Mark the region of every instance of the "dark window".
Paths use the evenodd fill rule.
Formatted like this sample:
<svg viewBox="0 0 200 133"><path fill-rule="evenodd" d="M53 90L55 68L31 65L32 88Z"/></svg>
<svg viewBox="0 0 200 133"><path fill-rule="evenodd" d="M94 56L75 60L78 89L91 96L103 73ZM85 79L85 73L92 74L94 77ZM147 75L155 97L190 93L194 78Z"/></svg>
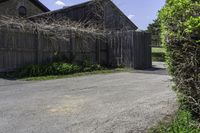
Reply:
<svg viewBox="0 0 200 133"><path fill-rule="evenodd" d="M18 12L19 12L19 16L24 17L27 15L27 10L24 6L20 6L22 7L19 7Z"/></svg>

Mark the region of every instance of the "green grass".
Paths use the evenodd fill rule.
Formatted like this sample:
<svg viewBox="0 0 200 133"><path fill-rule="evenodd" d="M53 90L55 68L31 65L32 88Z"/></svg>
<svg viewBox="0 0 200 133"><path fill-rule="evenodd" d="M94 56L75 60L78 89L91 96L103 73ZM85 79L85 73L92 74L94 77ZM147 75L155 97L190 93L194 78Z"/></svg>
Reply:
<svg viewBox="0 0 200 133"><path fill-rule="evenodd" d="M84 63L81 65L76 65L63 62L52 62L54 63L44 64L37 64L29 65L11 72L0 73L0 78L10 79L21 80L47 80L63 78L67 78L81 76L95 74L102 74L119 72L123 72L128 70L127 68L121 67L115 68L111 68L103 67L97 64L94 64Z"/></svg>
<svg viewBox="0 0 200 133"><path fill-rule="evenodd" d="M157 48L153 47L152 50L152 59L153 61L157 61L164 62L165 60L165 52L164 48Z"/></svg>
<svg viewBox="0 0 200 133"><path fill-rule="evenodd" d="M183 110L179 110L181 111L178 111L176 115L175 114L174 118L169 119L169 118L164 120L164 121L159 123L156 127L154 127L151 129L150 129L149 133L200 133L200 128L196 125L198 125L197 122L192 119L192 116L190 112Z"/></svg>
<svg viewBox="0 0 200 133"><path fill-rule="evenodd" d="M153 53L164 53L165 52L164 48L160 47L162 48L157 47L153 47L152 50Z"/></svg>
<svg viewBox="0 0 200 133"><path fill-rule="evenodd" d="M106 74L113 73L124 72L129 71L129 69L123 68L117 68L115 69L110 69L100 70L89 72L83 72L71 74L63 75L52 75L44 76L30 77L16 78L18 80L32 81L36 81L49 80L58 79L65 78L69 78L83 76L89 75L100 74ZM2 77L1 74L0 77ZM5 76L4 78L6 78Z"/></svg>

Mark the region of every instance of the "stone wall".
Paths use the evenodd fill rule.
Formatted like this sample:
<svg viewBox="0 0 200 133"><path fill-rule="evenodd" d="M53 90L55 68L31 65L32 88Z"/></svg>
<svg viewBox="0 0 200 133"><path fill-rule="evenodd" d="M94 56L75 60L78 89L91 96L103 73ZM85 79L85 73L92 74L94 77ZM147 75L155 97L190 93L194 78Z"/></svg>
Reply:
<svg viewBox="0 0 200 133"><path fill-rule="evenodd" d="M27 17L30 16L35 15L41 13L43 13L43 11L37 7L31 2L28 0L11 0L7 1L0 3L0 15L6 15L19 16L18 9L21 5L22 6L26 7L27 11Z"/></svg>

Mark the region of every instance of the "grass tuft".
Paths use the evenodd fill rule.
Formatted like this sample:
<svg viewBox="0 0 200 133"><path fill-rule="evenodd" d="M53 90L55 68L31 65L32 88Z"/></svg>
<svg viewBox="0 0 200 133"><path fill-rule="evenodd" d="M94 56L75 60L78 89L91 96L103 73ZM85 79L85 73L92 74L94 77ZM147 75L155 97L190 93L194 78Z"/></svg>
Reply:
<svg viewBox="0 0 200 133"><path fill-rule="evenodd" d="M159 123L158 126L154 127L151 129L150 129L149 133L200 133L200 128L199 128L197 123L194 119L193 121L192 114L190 112L183 110L179 110L181 111L178 111L175 117L169 121L169 120L162 122Z"/></svg>

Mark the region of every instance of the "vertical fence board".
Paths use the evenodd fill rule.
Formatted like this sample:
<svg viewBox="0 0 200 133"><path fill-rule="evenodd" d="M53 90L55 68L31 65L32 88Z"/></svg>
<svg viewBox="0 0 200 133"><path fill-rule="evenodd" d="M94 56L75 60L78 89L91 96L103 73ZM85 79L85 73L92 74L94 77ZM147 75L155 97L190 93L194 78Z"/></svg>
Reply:
<svg viewBox="0 0 200 133"><path fill-rule="evenodd" d="M124 32L118 32L112 33L109 37L109 46L110 44L109 54L113 53L113 57L109 58L113 60L109 62L112 64L110 64L111 66L124 65L127 67L131 67L137 69L146 69L152 67L151 54L150 44L151 40L150 38L150 34L149 34L142 32L126 31L122 31Z"/></svg>
<svg viewBox="0 0 200 133"><path fill-rule="evenodd" d="M29 64L43 63L47 63L53 61L56 56L55 50L60 54L70 59L75 56L74 62L84 60L85 54L92 63L98 63L106 65L113 66L123 65L137 69L144 69L152 67L151 52L151 35L146 33L140 32L129 31L117 32L113 32L105 35L104 39L96 38L94 40L87 36L84 37L84 39L79 37L74 33L69 31L69 41L61 40L52 40L48 38L43 35L38 35L30 33L25 33L14 30L10 30L0 29L0 71L6 71L11 70L22 67Z"/></svg>

